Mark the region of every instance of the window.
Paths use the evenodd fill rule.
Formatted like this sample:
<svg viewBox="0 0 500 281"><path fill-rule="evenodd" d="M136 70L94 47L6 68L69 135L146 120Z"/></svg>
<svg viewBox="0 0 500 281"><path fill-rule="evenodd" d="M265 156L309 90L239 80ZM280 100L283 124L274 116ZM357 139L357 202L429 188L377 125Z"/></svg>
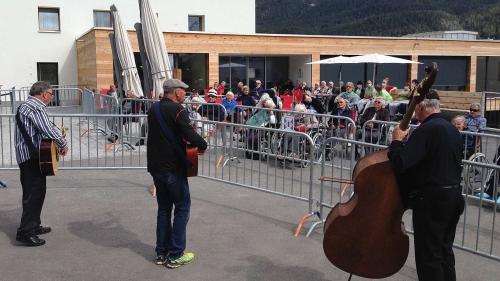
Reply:
<svg viewBox="0 0 500 281"><path fill-rule="evenodd" d="M94 27L112 27L111 14L111 12L109 11L102 11L94 10L93 15L94 13Z"/></svg>
<svg viewBox="0 0 500 281"><path fill-rule="evenodd" d="M59 8L38 8L39 27L39 31L45 32L48 31L60 31L60 25Z"/></svg>
<svg viewBox="0 0 500 281"><path fill-rule="evenodd" d="M37 80L40 81L44 81L49 83L52 85L56 85L59 83L58 78L58 63L46 62L38 62L37 65Z"/></svg>
<svg viewBox="0 0 500 281"><path fill-rule="evenodd" d="M204 31L204 16L194 15L189 15L188 18L188 30L191 31Z"/></svg>

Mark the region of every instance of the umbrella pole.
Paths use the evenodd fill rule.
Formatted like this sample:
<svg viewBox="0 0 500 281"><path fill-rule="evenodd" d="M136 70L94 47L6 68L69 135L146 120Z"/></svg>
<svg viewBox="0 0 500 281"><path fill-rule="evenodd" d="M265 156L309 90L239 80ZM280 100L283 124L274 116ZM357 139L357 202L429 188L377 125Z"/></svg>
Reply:
<svg viewBox="0 0 500 281"><path fill-rule="evenodd" d="M373 78L372 83L374 83L375 85L376 81L375 83L377 69L377 65L378 64L374 63L373 70Z"/></svg>
<svg viewBox="0 0 500 281"><path fill-rule="evenodd" d="M366 84L367 78L367 63L365 63L364 66L364 84ZM373 81L372 82L373 84Z"/></svg>

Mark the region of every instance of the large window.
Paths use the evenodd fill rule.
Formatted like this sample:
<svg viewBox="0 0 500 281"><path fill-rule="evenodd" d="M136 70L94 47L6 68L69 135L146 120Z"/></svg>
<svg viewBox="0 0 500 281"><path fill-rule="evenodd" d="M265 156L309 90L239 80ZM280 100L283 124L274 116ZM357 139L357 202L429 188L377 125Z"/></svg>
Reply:
<svg viewBox="0 0 500 281"><path fill-rule="evenodd" d="M94 10L93 14L94 18L94 27L112 27L111 15L110 11L102 11Z"/></svg>
<svg viewBox="0 0 500 281"><path fill-rule="evenodd" d="M476 84L476 91L489 91L500 92L500 57L495 57L492 56L488 57L477 57Z"/></svg>
<svg viewBox="0 0 500 281"><path fill-rule="evenodd" d="M204 31L204 16L198 15L189 15L188 18L188 30L191 31Z"/></svg>
<svg viewBox="0 0 500 281"><path fill-rule="evenodd" d="M255 80L261 80L265 88L269 88L275 85L281 85L288 79L289 71L289 56L275 57L254 57L232 56L219 56L219 77L220 81L226 81L230 85L231 89L235 90L239 81L243 82L245 85L249 85L251 89L255 87Z"/></svg>
<svg viewBox="0 0 500 281"><path fill-rule="evenodd" d="M207 81L208 73L207 68L208 64L207 63L208 59L207 54L174 54L174 64L175 68L181 69L182 77L182 81L189 85L190 89L201 90L206 88L208 84Z"/></svg>
<svg viewBox="0 0 500 281"><path fill-rule="evenodd" d="M50 31L48 32L60 31L60 23L59 8L40 8L39 6L38 11L39 27L39 31L45 32Z"/></svg>
<svg viewBox="0 0 500 281"><path fill-rule="evenodd" d="M439 72L432 87L438 90L457 91L465 91L467 84L467 57L434 56L419 56L419 62L424 63L419 65L418 70L418 79L420 80L424 78L426 74L424 70L425 66L433 62L437 62L439 68Z"/></svg>

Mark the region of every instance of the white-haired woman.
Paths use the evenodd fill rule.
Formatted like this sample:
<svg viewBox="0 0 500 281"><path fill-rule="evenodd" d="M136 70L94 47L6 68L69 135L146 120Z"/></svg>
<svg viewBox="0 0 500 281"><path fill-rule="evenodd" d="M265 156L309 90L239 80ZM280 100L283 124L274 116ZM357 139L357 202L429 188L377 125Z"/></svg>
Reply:
<svg viewBox="0 0 500 281"><path fill-rule="evenodd" d="M380 124L378 123L368 122L372 120L385 121L390 121L390 115L388 110L385 106L385 99L382 97L376 97L373 102L373 106L366 109L363 114L360 118L360 123L362 127L366 123L365 141L374 143L378 142L381 138L384 132L379 132Z"/></svg>
<svg viewBox="0 0 500 281"><path fill-rule="evenodd" d="M248 125L258 127L266 126L271 123L275 122L274 112L272 110L276 106L271 98L267 97L262 100L262 109L259 109L256 114L249 118L245 125ZM252 159L256 160L260 159L259 148L259 136L263 138L263 134L259 134L258 130L252 129L247 129L247 150L245 154L247 159Z"/></svg>

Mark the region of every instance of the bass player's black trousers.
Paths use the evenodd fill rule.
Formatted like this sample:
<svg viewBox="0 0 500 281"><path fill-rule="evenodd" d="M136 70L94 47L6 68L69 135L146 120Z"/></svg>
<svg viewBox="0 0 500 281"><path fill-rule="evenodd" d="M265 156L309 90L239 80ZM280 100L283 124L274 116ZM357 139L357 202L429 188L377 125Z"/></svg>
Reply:
<svg viewBox="0 0 500 281"><path fill-rule="evenodd" d="M415 247L415 257L418 277L420 281L455 281L455 260L452 248L455 236L456 227L459 219L464 209L464 200L461 193L462 189L458 186L453 188L433 188L429 191L425 191L421 197L417 198L413 210L414 243Z"/></svg>

